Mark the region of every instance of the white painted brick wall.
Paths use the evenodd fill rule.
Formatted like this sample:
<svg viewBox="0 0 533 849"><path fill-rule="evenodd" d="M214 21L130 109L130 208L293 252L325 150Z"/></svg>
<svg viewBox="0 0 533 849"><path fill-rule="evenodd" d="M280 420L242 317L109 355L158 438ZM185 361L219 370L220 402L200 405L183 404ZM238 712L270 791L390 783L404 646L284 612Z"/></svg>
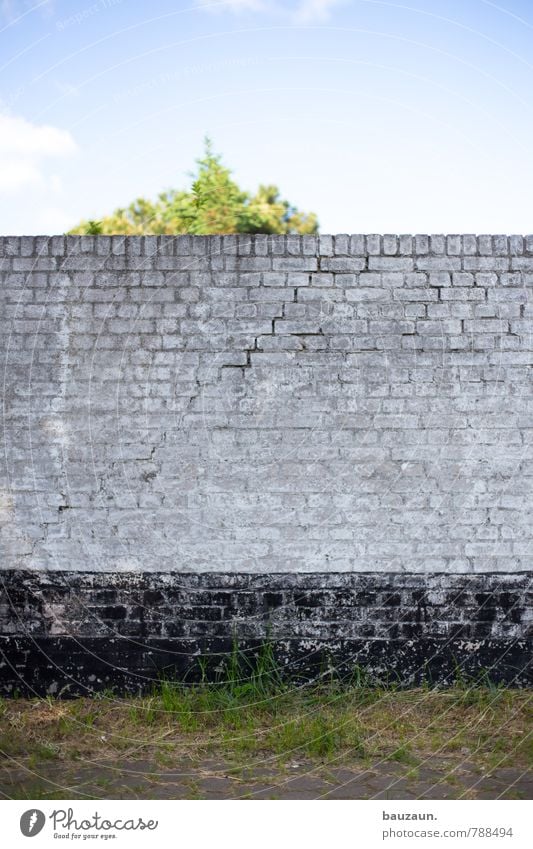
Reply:
<svg viewBox="0 0 533 849"><path fill-rule="evenodd" d="M303 237L17 237L0 239L1 350L5 386L3 416L5 440L0 502L1 565L5 568L252 572L330 571L423 572L519 572L532 568L533 458L532 330L533 236L385 235Z"/></svg>

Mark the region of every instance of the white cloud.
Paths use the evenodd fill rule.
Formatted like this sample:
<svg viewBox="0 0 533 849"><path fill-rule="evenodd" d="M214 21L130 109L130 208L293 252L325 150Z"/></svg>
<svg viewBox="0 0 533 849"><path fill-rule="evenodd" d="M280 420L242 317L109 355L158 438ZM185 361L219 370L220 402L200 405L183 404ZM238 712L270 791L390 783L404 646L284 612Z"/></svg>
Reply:
<svg viewBox="0 0 533 849"><path fill-rule="evenodd" d="M55 81L55 86L62 96L71 98L80 96L80 91L78 87L70 83L59 81Z"/></svg>
<svg viewBox="0 0 533 849"><path fill-rule="evenodd" d="M226 0L225 6L226 5L234 11L246 10L247 9L256 10L264 8L264 3L260 0Z"/></svg>
<svg viewBox="0 0 533 849"><path fill-rule="evenodd" d="M75 142L69 132L49 125L39 125L33 124L24 118L3 114L0 118L0 154L11 153L27 156L35 156L62 155L73 152L76 148Z"/></svg>
<svg viewBox="0 0 533 849"><path fill-rule="evenodd" d="M20 0L1 0L0 5L0 19L4 19L9 24L14 23L29 14L38 10L43 17L48 17L54 13L55 0L42 0L35 2L32 0L26 0L23 2Z"/></svg>
<svg viewBox="0 0 533 849"><path fill-rule="evenodd" d="M294 19L300 23L309 23L322 22L330 18L333 7L339 4L339 0L301 0L294 13Z"/></svg>
<svg viewBox="0 0 533 849"><path fill-rule="evenodd" d="M267 12L287 17L296 23L307 24L326 21L330 18L333 7L339 4L343 0L298 0L298 2L286 2L286 0L272 0L268 3L263 0L216 0L197 0L198 7L206 11L217 12L230 11L236 13L255 11Z"/></svg>
<svg viewBox="0 0 533 849"><path fill-rule="evenodd" d="M229 11L233 12L256 11L265 10L265 0L196 0L198 7L210 11Z"/></svg>
<svg viewBox="0 0 533 849"><path fill-rule="evenodd" d="M0 114L0 189L13 191L23 186L41 184L45 181L42 164L43 160L49 157L64 157L73 153L77 148L74 140L69 132L49 125L35 125L23 118L6 114Z"/></svg>
<svg viewBox="0 0 533 849"><path fill-rule="evenodd" d="M33 232L52 234L58 234L64 232L73 226L73 216L61 208L53 206L43 206L38 212L33 223Z"/></svg>
<svg viewBox="0 0 533 849"><path fill-rule="evenodd" d="M62 194L64 191L64 186L62 178L56 174L52 174L49 180L49 187L51 191L55 194Z"/></svg>
<svg viewBox="0 0 533 849"><path fill-rule="evenodd" d="M13 22L16 19L18 12L12 0L1 0L0 7L0 11L1 17L9 22Z"/></svg>
<svg viewBox="0 0 533 849"><path fill-rule="evenodd" d="M0 190L13 190L25 186L33 184L38 184L42 182L42 177L37 167L30 162L18 161L14 161L7 159L0 160Z"/></svg>

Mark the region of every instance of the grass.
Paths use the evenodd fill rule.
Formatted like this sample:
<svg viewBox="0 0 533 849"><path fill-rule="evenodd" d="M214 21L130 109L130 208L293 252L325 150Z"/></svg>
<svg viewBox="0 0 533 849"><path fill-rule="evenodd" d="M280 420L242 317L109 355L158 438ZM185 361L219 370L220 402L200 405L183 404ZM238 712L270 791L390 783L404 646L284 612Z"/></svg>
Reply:
<svg viewBox="0 0 533 849"><path fill-rule="evenodd" d="M172 774L186 797L201 798L200 777L221 773L245 795L264 770L278 778L302 764L318 774L337 767L364 770L383 768L403 771L414 782L425 765L441 764L446 786L456 786L456 767L484 771L510 767L524 771L533 768L532 691L498 688L486 680L469 682L462 677L451 689L401 689L395 685L371 683L362 669L355 669L348 680L338 680L329 672L312 684L284 680L267 644L252 661L235 649L221 666L214 681L208 682L204 669L199 683L189 684L163 679L144 696L121 698L109 691L96 697L67 700L49 698L0 700L0 791L14 798L57 798L57 784L80 788L80 795L113 796L119 785L121 796L144 794L159 796L163 774Z"/></svg>

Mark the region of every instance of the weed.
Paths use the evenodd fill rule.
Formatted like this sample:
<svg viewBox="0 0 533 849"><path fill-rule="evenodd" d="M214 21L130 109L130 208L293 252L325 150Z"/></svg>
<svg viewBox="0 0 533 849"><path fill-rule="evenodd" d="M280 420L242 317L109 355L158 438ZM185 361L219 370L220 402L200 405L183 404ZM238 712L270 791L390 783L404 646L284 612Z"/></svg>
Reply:
<svg viewBox="0 0 533 849"><path fill-rule="evenodd" d="M398 747L389 755L389 759L396 762L410 766L416 766L418 762L411 752L409 746L403 744Z"/></svg>

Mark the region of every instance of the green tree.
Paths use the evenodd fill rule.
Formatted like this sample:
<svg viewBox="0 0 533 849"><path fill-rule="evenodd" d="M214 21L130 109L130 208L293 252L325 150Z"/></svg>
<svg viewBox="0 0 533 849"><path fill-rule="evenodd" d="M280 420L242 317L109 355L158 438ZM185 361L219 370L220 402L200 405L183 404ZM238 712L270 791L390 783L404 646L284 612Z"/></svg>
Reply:
<svg viewBox="0 0 533 849"><path fill-rule="evenodd" d="M315 214L301 212L288 202L280 197L279 189L272 185L260 185L256 193L252 195L240 188L232 178L230 169L223 165L220 156L214 153L210 140L206 138L204 155L198 161L190 191L172 190L161 193L155 202L140 197L126 208L121 208L99 221L84 220L69 232L76 234L136 235L175 234L189 233L198 235L244 233L261 233L280 234L287 233L312 234L318 231L318 222Z"/></svg>

